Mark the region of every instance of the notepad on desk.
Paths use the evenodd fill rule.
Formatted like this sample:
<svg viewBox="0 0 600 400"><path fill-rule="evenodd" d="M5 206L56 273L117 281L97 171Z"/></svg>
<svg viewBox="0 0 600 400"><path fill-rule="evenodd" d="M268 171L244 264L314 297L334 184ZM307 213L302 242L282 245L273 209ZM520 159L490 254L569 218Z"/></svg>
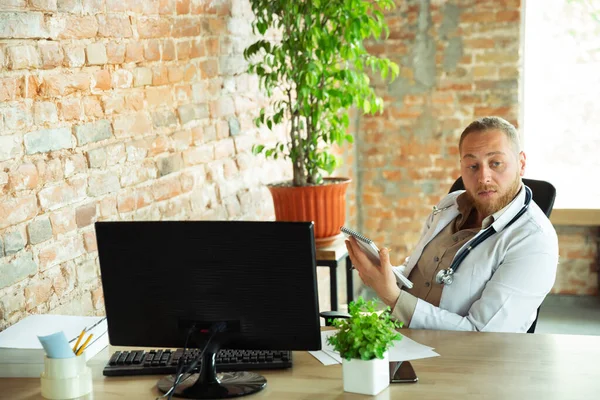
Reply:
<svg viewBox="0 0 600 400"><path fill-rule="evenodd" d="M28 316L0 333L0 377L39 377L44 368L44 350L37 337L48 335L62 330L73 346L76 340L84 329L90 329L86 332L93 334L93 339L86 348L84 353L87 360L91 359L109 344L106 319L102 317L90 316L73 316L44 314Z"/></svg>

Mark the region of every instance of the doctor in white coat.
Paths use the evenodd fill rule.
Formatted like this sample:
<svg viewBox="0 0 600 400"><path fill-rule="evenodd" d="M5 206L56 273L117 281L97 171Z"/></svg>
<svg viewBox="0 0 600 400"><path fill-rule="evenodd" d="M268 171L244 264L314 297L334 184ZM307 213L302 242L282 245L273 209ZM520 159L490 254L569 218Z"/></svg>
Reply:
<svg viewBox="0 0 600 400"><path fill-rule="evenodd" d="M461 173L466 191L453 192L443 198L427 219L420 239L410 257L399 267L392 267L387 247L380 250L380 266L372 263L359 247L354 238L345 241L350 257L361 278L392 310L393 317L404 323L405 327L425 329L505 332L526 332L536 318L536 311L554 284L558 260L558 242L556 232L547 217L531 199L531 192L521 181L526 165L526 155L521 151L517 131L510 123L499 117L485 117L471 123L462 133L459 144ZM409 291L394 276L394 268L412 281L415 286Z"/></svg>

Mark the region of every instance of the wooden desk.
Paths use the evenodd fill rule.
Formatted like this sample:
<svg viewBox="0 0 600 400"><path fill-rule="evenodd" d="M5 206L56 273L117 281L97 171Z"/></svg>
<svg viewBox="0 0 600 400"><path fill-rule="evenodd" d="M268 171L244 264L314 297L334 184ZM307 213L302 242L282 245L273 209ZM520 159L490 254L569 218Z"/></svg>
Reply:
<svg viewBox="0 0 600 400"><path fill-rule="evenodd" d="M346 282L347 302L349 303L354 300L353 291L353 276L351 268L352 266L345 244L345 237L341 234L339 239L338 239L330 245L316 248L316 256L317 266L321 266L328 267L330 271L330 308L333 312L338 310L338 301L337 272L339 264L342 260L345 260L346 274Z"/></svg>
<svg viewBox="0 0 600 400"><path fill-rule="evenodd" d="M520 399L568 400L573 399L597 399L600 392L600 369L597 365L600 354L600 336L549 335L541 334L506 334L410 330L401 331L418 342L434 347L441 357L412 361L420 382L412 384L394 384L375 397L364 396L343 392L341 365L324 366L306 352L294 352L294 368L286 370L263 372L268 381L267 389L246 398L251 399L378 399L424 400L453 399L493 400ZM93 400L140 399L154 399L159 393L155 386L159 376L105 378L101 373L110 353L106 349L89 362L94 371L94 387ZM0 397L4 399L41 399L39 379L5 379L0 379Z"/></svg>

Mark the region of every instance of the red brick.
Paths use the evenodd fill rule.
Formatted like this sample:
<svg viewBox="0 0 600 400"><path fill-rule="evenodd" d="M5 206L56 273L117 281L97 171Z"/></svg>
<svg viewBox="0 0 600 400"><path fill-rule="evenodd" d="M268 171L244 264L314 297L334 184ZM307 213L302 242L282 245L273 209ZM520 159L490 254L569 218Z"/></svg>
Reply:
<svg viewBox="0 0 600 400"><path fill-rule="evenodd" d="M134 192L127 192L118 195L117 200L117 209L119 213L128 213L134 211L136 208L136 196Z"/></svg>
<svg viewBox="0 0 600 400"><path fill-rule="evenodd" d="M136 190L136 208L139 209L145 207L153 203L153 198L151 188L147 187L143 187L145 188L140 188Z"/></svg>
<svg viewBox="0 0 600 400"><path fill-rule="evenodd" d="M3 229L31 219L37 215L38 209L38 205L36 197L33 195L22 195L19 197L13 197L7 198L0 203L0 229Z"/></svg>
<svg viewBox="0 0 600 400"><path fill-rule="evenodd" d="M58 103L58 107L61 119L67 121L76 120L80 120L82 116L82 109L79 98L71 98L69 99L63 99Z"/></svg>
<svg viewBox="0 0 600 400"><path fill-rule="evenodd" d="M171 19L167 17L142 17L138 18L137 23L137 28L140 38L156 38L169 36L171 29Z"/></svg>
<svg viewBox="0 0 600 400"><path fill-rule="evenodd" d="M128 15L109 14L107 15L97 15L98 23L98 36L105 37L128 38L132 36L132 32L131 25Z"/></svg>
<svg viewBox="0 0 600 400"><path fill-rule="evenodd" d="M197 38L191 44L190 58L194 58L205 57L207 55L205 41L201 39Z"/></svg>
<svg viewBox="0 0 600 400"><path fill-rule="evenodd" d="M99 209L101 218L107 219L112 216L117 214L117 210L116 206L117 202L115 197L114 196L109 196L102 199L99 203Z"/></svg>
<svg viewBox="0 0 600 400"><path fill-rule="evenodd" d="M207 20L208 24L203 26L207 27L207 33L212 36L220 36L226 34L227 30L226 20L222 18L212 18Z"/></svg>
<svg viewBox="0 0 600 400"><path fill-rule="evenodd" d="M33 9L44 11L57 11L57 7L56 0L31 0L31 5Z"/></svg>
<svg viewBox="0 0 600 400"><path fill-rule="evenodd" d="M160 201L172 198L177 196L182 193L181 185L180 181L178 177L173 178L169 177L158 180L152 185L152 192L155 200Z"/></svg>
<svg viewBox="0 0 600 400"><path fill-rule="evenodd" d="M201 28L200 27L199 19L195 17L179 17L175 20L173 28L172 36L176 38L181 37L194 37L200 35Z"/></svg>
<svg viewBox="0 0 600 400"><path fill-rule="evenodd" d="M484 66L479 66L473 67L473 77L476 79L494 79L498 77L498 67L491 65L486 65Z"/></svg>
<svg viewBox="0 0 600 400"><path fill-rule="evenodd" d="M176 0L159 0L159 14L164 15L166 15L173 14L175 10L175 6Z"/></svg>
<svg viewBox="0 0 600 400"><path fill-rule="evenodd" d="M147 61L159 61L160 59L160 43L158 40L154 39L146 42L146 48L145 46L144 56Z"/></svg>
<svg viewBox="0 0 600 400"><path fill-rule="evenodd" d="M133 84L133 75L131 71L124 69L118 69L112 73L111 80L111 87L114 89L118 89L131 88Z"/></svg>
<svg viewBox="0 0 600 400"><path fill-rule="evenodd" d="M219 99L210 103L210 112L212 118L218 118L231 115L235 113L235 106L233 101L231 97L227 96L221 96Z"/></svg>
<svg viewBox="0 0 600 400"><path fill-rule="evenodd" d="M219 70L219 66L217 61L213 59L201 61L200 66L201 78L204 79L209 79L218 76Z"/></svg>
<svg viewBox="0 0 600 400"><path fill-rule="evenodd" d="M92 304L94 308L94 309L98 310L103 311L104 307L104 299L102 287L97 287L99 288L94 289L91 291L92 299Z"/></svg>
<svg viewBox="0 0 600 400"><path fill-rule="evenodd" d="M465 48L470 49L472 48L477 49L490 49L495 47L495 40L494 40L490 38L477 38L473 39L464 39L463 43Z"/></svg>
<svg viewBox="0 0 600 400"><path fill-rule="evenodd" d="M151 142L148 154L151 157L167 152L171 149L171 144L169 138L161 136L156 136Z"/></svg>
<svg viewBox="0 0 600 400"><path fill-rule="evenodd" d="M169 83L168 74L168 68L164 65L157 65L152 68L153 74L152 85L154 86L158 86L165 85Z"/></svg>
<svg viewBox="0 0 600 400"><path fill-rule="evenodd" d="M33 311L34 309L42 304L46 303L50 298L53 293L52 281L48 279L43 279L38 282L29 282L25 288L24 293L26 299L26 310L29 312Z"/></svg>
<svg viewBox="0 0 600 400"><path fill-rule="evenodd" d="M78 207L76 210L76 223L78 228L82 228L91 224L95 221L96 213L96 203L93 203Z"/></svg>
<svg viewBox="0 0 600 400"><path fill-rule="evenodd" d="M90 76L86 73L67 74L63 73L58 75L46 75L41 85L40 89L44 96L50 97L70 95L77 92L89 90L91 83Z"/></svg>
<svg viewBox="0 0 600 400"><path fill-rule="evenodd" d="M496 18L494 19L498 22L519 22L521 19L521 15L520 11L516 10L507 10L505 11L500 11L496 13Z"/></svg>
<svg viewBox="0 0 600 400"><path fill-rule="evenodd" d="M124 109L124 96L111 93L110 95L102 96L102 104L105 114L111 114L116 113L114 114L122 113Z"/></svg>
<svg viewBox="0 0 600 400"><path fill-rule="evenodd" d="M460 22L479 23L489 22L493 22L497 20L495 12L464 12L460 14Z"/></svg>
<svg viewBox="0 0 600 400"><path fill-rule="evenodd" d="M187 82L191 82L195 80L197 76L197 68L192 64L187 64L184 69L184 75L183 79Z"/></svg>
<svg viewBox="0 0 600 400"><path fill-rule="evenodd" d="M172 105L173 101L172 95L170 87L166 87L156 88L148 87L146 90L146 101L150 107L155 107L163 105Z"/></svg>
<svg viewBox="0 0 600 400"><path fill-rule="evenodd" d="M87 45L85 51L86 49L86 61L88 65L103 65L108 63L108 57L105 44L96 42L98 43L92 43Z"/></svg>
<svg viewBox="0 0 600 400"><path fill-rule="evenodd" d="M144 93L140 91L141 92L131 92L125 96L125 109L131 111L138 111L144 109Z"/></svg>
<svg viewBox="0 0 600 400"><path fill-rule="evenodd" d="M63 238L40 250L39 255L39 262L40 270L43 271L51 267L79 257L85 253L85 249L83 245L83 242L79 236L69 236Z"/></svg>
<svg viewBox="0 0 600 400"><path fill-rule="evenodd" d="M93 16L77 16L65 14L56 14L51 19L56 26L65 27L58 32L58 39L72 39L95 38L98 31L98 24L96 18Z"/></svg>
<svg viewBox="0 0 600 400"><path fill-rule="evenodd" d="M10 190L16 191L27 190L31 190L36 188L38 184L39 180L39 175L37 169L34 164L28 163L22 164L14 170L9 172L8 183Z"/></svg>
<svg viewBox="0 0 600 400"><path fill-rule="evenodd" d="M142 43L138 42L129 42L126 47L125 58L125 62L132 62L136 63L144 61L144 48Z"/></svg>
<svg viewBox="0 0 600 400"><path fill-rule="evenodd" d="M30 75L23 78L21 86L21 96L25 98L29 98L33 99L40 95L40 80L38 76L34 75Z"/></svg>
<svg viewBox="0 0 600 400"><path fill-rule="evenodd" d="M7 48L8 62L8 67L13 70L24 69L32 69L39 68L40 64L40 58L34 46L28 45L18 45L16 46L12 46Z"/></svg>
<svg viewBox="0 0 600 400"><path fill-rule="evenodd" d="M85 64L85 54L84 45L77 43L67 43L63 44L63 48L64 60L63 65L71 68L80 67Z"/></svg>
<svg viewBox="0 0 600 400"><path fill-rule="evenodd" d="M220 54L219 47L220 46L219 42L219 38L208 38L205 40L205 44L207 55L208 57L212 57L217 56Z"/></svg>
<svg viewBox="0 0 600 400"><path fill-rule="evenodd" d="M172 39L168 39L164 41L163 40L162 55L162 60L165 61L172 61L176 59L175 48L175 43Z"/></svg>
<svg viewBox="0 0 600 400"><path fill-rule="evenodd" d="M230 136L230 132L228 122L223 120L220 120L216 122L217 139L224 139L229 137Z"/></svg>
<svg viewBox="0 0 600 400"><path fill-rule="evenodd" d="M187 40L183 40L185 41L178 42L177 45L177 59L181 61L184 61L189 59L190 58L191 48L191 42Z"/></svg>
<svg viewBox="0 0 600 400"><path fill-rule="evenodd" d="M100 70L95 72L93 76L94 78L95 83L93 87L97 90L110 90L111 88L111 75L109 70Z"/></svg>
<svg viewBox="0 0 600 400"><path fill-rule="evenodd" d="M188 14L190 11L190 0L177 0L176 8L177 14Z"/></svg>
<svg viewBox="0 0 600 400"><path fill-rule="evenodd" d="M101 103L98 97L94 96L88 96L83 99L84 112L87 117L98 118L102 117L104 114Z"/></svg>
<svg viewBox="0 0 600 400"><path fill-rule="evenodd" d="M92 253L97 251L97 244L95 232L94 230L90 230L92 231L85 232L83 235L84 246L86 250L88 253Z"/></svg>
<svg viewBox="0 0 600 400"><path fill-rule="evenodd" d="M75 210L70 208L65 208L50 214L50 218L53 229L53 233L56 235L63 234L73 230L77 229L77 225L75 221Z"/></svg>
<svg viewBox="0 0 600 400"><path fill-rule="evenodd" d="M114 119L113 126L114 134L116 138L133 137L137 137L146 136L152 132L152 123L149 116L144 112L139 112L129 115L123 115Z"/></svg>
<svg viewBox="0 0 600 400"><path fill-rule="evenodd" d="M7 78L0 78L0 101L7 101L16 100L21 94L21 86L23 82L22 78L9 77Z"/></svg>
<svg viewBox="0 0 600 400"><path fill-rule="evenodd" d="M499 107L495 108L489 107L475 107L474 112L474 117L493 116L498 116L505 117L511 114L511 111L513 111L513 107Z"/></svg>
<svg viewBox="0 0 600 400"><path fill-rule="evenodd" d="M45 69L49 69L57 67L62 65L64 58L62 51L62 49L58 43L54 42L45 42L39 41L38 45L41 56L42 61L41 68Z"/></svg>
<svg viewBox="0 0 600 400"><path fill-rule="evenodd" d="M442 82L438 88L438 90L462 91L472 91L473 89L473 84L471 83L466 83L446 82Z"/></svg>
<svg viewBox="0 0 600 400"><path fill-rule="evenodd" d="M125 58L126 44L119 42L108 42L106 45L107 63L112 64L120 64L124 62Z"/></svg>
<svg viewBox="0 0 600 400"><path fill-rule="evenodd" d="M180 66L171 66L173 67L168 67L168 79L170 83L176 83L182 81L184 73L183 70L184 69Z"/></svg>

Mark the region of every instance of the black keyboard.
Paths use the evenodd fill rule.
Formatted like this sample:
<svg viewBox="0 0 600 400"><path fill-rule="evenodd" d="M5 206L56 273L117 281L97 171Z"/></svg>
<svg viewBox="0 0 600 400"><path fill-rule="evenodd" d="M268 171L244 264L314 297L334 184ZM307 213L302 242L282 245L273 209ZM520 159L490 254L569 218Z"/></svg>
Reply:
<svg viewBox="0 0 600 400"><path fill-rule="evenodd" d="M156 375L176 374L179 359L184 355L184 365L190 365L199 353L200 349L189 349L183 354L183 349L171 350L166 349L146 351L142 350L130 351L115 351L103 371L103 375L108 376ZM216 366L217 372L277 369L292 368L292 351L238 350L221 349L216 356ZM194 372L198 372L202 362L199 362Z"/></svg>

